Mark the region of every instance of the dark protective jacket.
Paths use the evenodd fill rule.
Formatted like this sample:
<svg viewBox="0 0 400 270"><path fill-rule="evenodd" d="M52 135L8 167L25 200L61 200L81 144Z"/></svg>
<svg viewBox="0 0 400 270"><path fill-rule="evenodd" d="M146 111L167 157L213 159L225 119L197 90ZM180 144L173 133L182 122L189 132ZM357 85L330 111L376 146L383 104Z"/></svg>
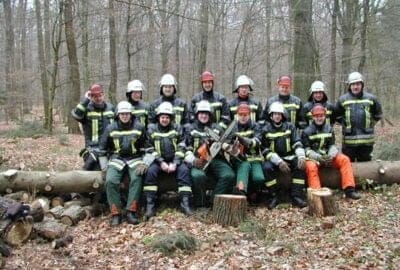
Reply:
<svg viewBox="0 0 400 270"><path fill-rule="evenodd" d="M159 164L164 161L168 163L173 162L178 165L181 164L184 157L185 145L183 131L181 126L172 123L166 127L162 127L159 123L156 124L149 124L146 135L146 145L155 149L151 152L155 157L155 161Z"/></svg>
<svg viewBox="0 0 400 270"><path fill-rule="evenodd" d="M337 154L337 149L335 145L335 138L333 128L330 124L325 121L324 125L319 126L312 122L308 127L303 130L302 135L302 142L305 149L306 155L307 156L318 161L315 157L319 155L323 156L328 154L328 152L332 153L333 150Z"/></svg>
<svg viewBox="0 0 400 270"><path fill-rule="evenodd" d="M169 102L173 105L174 113L175 113L174 118L175 123L176 123L182 126L187 123L189 123L189 114L186 103L184 100L173 95L174 96L168 97L162 96L154 101L150 104L148 120L149 123L153 123L153 124L157 123L157 109L160 104L165 101Z"/></svg>
<svg viewBox="0 0 400 270"><path fill-rule="evenodd" d="M373 145L374 141L374 124L382 118L382 110L381 105L375 96L363 90L359 96L353 95L350 90L345 95L340 96L336 104L337 120L342 126L343 140L343 144L348 146L369 145Z"/></svg>
<svg viewBox="0 0 400 270"><path fill-rule="evenodd" d="M98 147L100 139L102 135L105 131L108 125L113 122L114 118L114 107L109 103L104 102L104 106L98 107L87 98L84 98L72 111L71 113L74 119L78 121L82 124L85 140L85 148L92 147Z"/></svg>
<svg viewBox="0 0 400 270"><path fill-rule="evenodd" d="M185 125L185 144L188 150L192 152L196 155L196 151L203 143L208 142L210 141L210 137L206 134L205 127L207 126L220 135L221 133L221 127L220 127L215 123L209 123L205 125L201 123L197 120L196 120L191 124Z"/></svg>
<svg viewBox="0 0 400 270"><path fill-rule="evenodd" d="M134 101L130 99L129 100L133 107L132 114L135 118L135 120L140 122L144 127L147 127L148 122L149 104L141 100L137 101Z"/></svg>
<svg viewBox="0 0 400 270"><path fill-rule="evenodd" d="M319 104L320 104L325 107L326 111L326 123L333 126L336 120L336 116L335 107L331 102L325 100L325 101L321 102L316 102ZM312 118L311 110L316 103L313 101L308 101L303 105L302 112L302 118L304 121L304 126L301 128L305 128L312 123L313 119Z"/></svg>
<svg viewBox="0 0 400 270"><path fill-rule="evenodd" d="M302 101L297 97L291 94L287 95L289 96L276 95L268 99L266 104L262 113L262 118L263 120L267 120L269 119L269 115L268 111L271 104L278 101L282 103L287 113L287 121L293 123L296 127L300 127L302 121L303 121L301 113L302 107Z"/></svg>
<svg viewBox="0 0 400 270"><path fill-rule="evenodd" d="M243 155L246 160L250 162L255 161L263 161L263 158L261 154L260 147L260 141L255 137L257 130L261 127L256 123L251 120L250 120L245 124L240 124L239 121L232 132L233 136L233 137L238 136L239 136L251 139L251 145L248 147L243 147L243 150L241 154Z"/></svg>
<svg viewBox="0 0 400 270"><path fill-rule="evenodd" d="M225 97L221 94L213 90L209 92L203 91L193 96L189 110L190 110L190 121L192 122L196 119L195 112L197 103L203 100L207 100L210 104L213 110L213 121L225 128L229 125L230 120L228 104Z"/></svg>
<svg viewBox="0 0 400 270"><path fill-rule="evenodd" d="M100 146L100 155L103 156L107 155L110 156L108 165L114 167L118 170L122 170L127 164L130 168L134 168L137 164L142 163L143 147L145 144L145 133L144 126L137 121L131 121L127 124L123 124L118 120L108 126L101 139Z"/></svg>
<svg viewBox="0 0 400 270"><path fill-rule="evenodd" d="M231 119L236 119L236 114L238 106L241 102L246 103L250 106L250 112L251 110L250 116L252 121L255 122L262 120L262 106L260 102L255 100L251 97L246 98L248 99L243 99L239 97L237 97L229 101L228 105L230 110L230 115Z"/></svg>
<svg viewBox="0 0 400 270"><path fill-rule="evenodd" d="M289 161L295 158L296 150L298 148L302 148L303 146L296 130L296 127L292 123L288 122L282 122L280 126L276 126L270 122L265 122L265 124L262 128L257 130L256 138L261 142L261 148L267 161L274 157L271 155L275 153L281 158ZM276 160L270 160L275 164L277 164Z"/></svg>

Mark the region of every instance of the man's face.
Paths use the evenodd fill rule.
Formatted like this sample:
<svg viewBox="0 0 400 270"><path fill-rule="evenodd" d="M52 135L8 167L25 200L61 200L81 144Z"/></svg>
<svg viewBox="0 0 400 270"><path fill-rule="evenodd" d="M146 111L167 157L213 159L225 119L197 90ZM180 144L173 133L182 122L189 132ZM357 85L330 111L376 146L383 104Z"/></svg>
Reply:
<svg viewBox="0 0 400 270"><path fill-rule="evenodd" d="M142 92L140 91L132 91L130 94L130 98L134 101L139 101L141 100L141 96Z"/></svg>
<svg viewBox="0 0 400 270"><path fill-rule="evenodd" d="M250 113L238 113L237 116L238 122L241 124L245 124L249 121L250 117Z"/></svg>
<svg viewBox="0 0 400 270"><path fill-rule="evenodd" d="M283 96L288 96L290 94L290 90L291 86L289 85L279 85L278 90L279 94Z"/></svg>
<svg viewBox="0 0 400 270"><path fill-rule="evenodd" d="M213 81L203 81L202 83L202 87L204 90L204 91L208 92L212 90L213 88Z"/></svg>
<svg viewBox="0 0 400 270"><path fill-rule="evenodd" d="M198 121L203 124L205 124L209 122L210 118L210 116L208 112L199 112L197 118L198 116Z"/></svg>
<svg viewBox="0 0 400 270"><path fill-rule="evenodd" d="M90 95L90 99L94 104L99 105L103 104L104 102L104 93L95 93L97 94L92 94Z"/></svg>
<svg viewBox="0 0 400 270"><path fill-rule="evenodd" d="M315 124L319 125L323 125L326 118L325 114L321 113L322 114L316 114L312 116L313 120L315 123Z"/></svg>
<svg viewBox="0 0 400 270"><path fill-rule="evenodd" d="M271 117L271 120L275 123L279 123L281 122L283 118L282 113L274 112L273 112L270 117Z"/></svg>
<svg viewBox="0 0 400 270"><path fill-rule="evenodd" d="M159 116L159 121L160 125L164 127L168 126L171 122L171 118L170 115L164 114L163 114Z"/></svg>
<svg viewBox="0 0 400 270"><path fill-rule="evenodd" d="M358 82L350 84L350 88L351 92L355 95L359 94L362 90L362 84L361 82Z"/></svg>
<svg viewBox="0 0 400 270"><path fill-rule="evenodd" d="M250 88L249 85L241 85L240 87L239 85L238 92L239 97L245 98L243 97L248 97L250 92Z"/></svg>
<svg viewBox="0 0 400 270"><path fill-rule="evenodd" d="M125 124L129 122L131 118L131 113L119 113L118 116L119 120L123 123Z"/></svg>
<svg viewBox="0 0 400 270"><path fill-rule="evenodd" d="M172 85L163 85L162 88L162 92L164 96L169 97L173 95L174 93L174 86Z"/></svg>
<svg viewBox="0 0 400 270"><path fill-rule="evenodd" d="M318 102L321 101L322 101L322 100L324 96L324 92L322 91L315 91L317 92L313 92L312 95L313 99Z"/></svg>

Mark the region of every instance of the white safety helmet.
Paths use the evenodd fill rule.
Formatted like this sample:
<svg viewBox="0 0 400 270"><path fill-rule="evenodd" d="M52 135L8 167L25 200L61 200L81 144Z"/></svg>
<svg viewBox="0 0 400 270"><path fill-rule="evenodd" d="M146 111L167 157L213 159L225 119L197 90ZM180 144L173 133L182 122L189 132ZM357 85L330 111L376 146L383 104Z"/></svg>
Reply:
<svg viewBox="0 0 400 270"><path fill-rule="evenodd" d="M273 102L269 107L268 113L270 114L273 113L280 113L285 114L285 110L283 104L281 102L275 101L277 102Z"/></svg>
<svg viewBox="0 0 400 270"><path fill-rule="evenodd" d="M353 72L348 75L347 83L348 85L358 82L364 83L364 80L362 74L358 72Z"/></svg>
<svg viewBox="0 0 400 270"><path fill-rule="evenodd" d="M196 104L195 113L197 114L199 112L207 112L212 113L212 108L210 103L206 100L202 100L200 101Z"/></svg>
<svg viewBox="0 0 400 270"><path fill-rule="evenodd" d="M122 101L118 103L116 113L117 115L121 113L131 113L133 108L131 104L127 101Z"/></svg>
<svg viewBox="0 0 400 270"><path fill-rule="evenodd" d="M177 84L176 80L174 76L170 74L164 74L161 78L160 83L159 81L160 91L160 95L163 95L162 91L162 87L165 85L170 85L174 86L174 94L176 94L177 90Z"/></svg>
<svg viewBox="0 0 400 270"><path fill-rule="evenodd" d="M238 90L239 86L246 85L248 85L250 89L250 91L253 91L252 87L254 84L253 80L247 76L245 75L240 75L236 80L235 86L235 90L232 92L236 92Z"/></svg>
<svg viewBox="0 0 400 270"><path fill-rule="evenodd" d="M309 90L310 94L312 94L314 92L325 92L326 88L325 90L325 84L321 81L314 81L311 85L311 86Z"/></svg>
<svg viewBox="0 0 400 270"><path fill-rule="evenodd" d="M173 109L173 107L171 103L169 102L163 102L158 106L157 111L157 116L163 114L167 114L172 116L174 114Z"/></svg>
<svg viewBox="0 0 400 270"><path fill-rule="evenodd" d="M146 90L143 84L140 80L133 80L128 83L126 93L130 93L134 91L144 91Z"/></svg>

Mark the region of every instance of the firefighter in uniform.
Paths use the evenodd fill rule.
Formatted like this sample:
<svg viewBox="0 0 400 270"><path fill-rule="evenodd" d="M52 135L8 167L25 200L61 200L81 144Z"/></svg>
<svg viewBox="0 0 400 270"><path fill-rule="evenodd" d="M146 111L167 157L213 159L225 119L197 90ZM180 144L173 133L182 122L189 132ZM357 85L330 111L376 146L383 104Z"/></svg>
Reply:
<svg viewBox="0 0 400 270"><path fill-rule="evenodd" d="M192 123L195 119L195 112L196 106L199 102L203 100L207 100L210 104L212 108L213 112L213 120L223 128L225 129L230 122L229 109L226 99L223 95L218 92L214 90L214 81L215 77L212 73L208 71L204 71L200 77L200 81L202 89L202 92L198 93L191 98L190 115L190 120Z"/></svg>
<svg viewBox="0 0 400 270"><path fill-rule="evenodd" d="M159 83L160 89L160 95L161 97L157 99L150 104L149 115L148 119L149 123L157 124L157 109L161 103L165 101L169 102L173 105L174 113L174 122L182 126L187 123L189 123L189 114L186 103L184 100L176 96L177 90L177 83L173 75L169 74L164 74L161 79Z"/></svg>
<svg viewBox="0 0 400 270"><path fill-rule="evenodd" d="M292 81L291 77L287 75L282 75L284 76L280 76L277 82L278 84L278 94L268 99L263 111L262 116L264 120L269 118L269 108L271 104L278 101L282 103L287 113L288 117L287 121L293 124L298 128L305 125L301 116L302 104L300 98L290 93L291 91Z"/></svg>
<svg viewBox="0 0 400 270"><path fill-rule="evenodd" d="M207 134L205 128L208 127L217 133L221 133L221 128L212 121L212 108L208 101L203 100L197 104L195 112L196 117L193 123L185 126L186 142L187 151L184 160L191 169L190 173L193 184L194 205L197 207L207 206L210 202L206 200L206 189L213 189L211 200L212 203L214 195L231 193L235 182L235 175L231 167L221 154L217 155L210 163L204 172L204 167L207 161L206 158L208 150L207 149L211 142L211 138Z"/></svg>
<svg viewBox="0 0 400 270"><path fill-rule="evenodd" d="M190 175L190 170L183 161L185 148L183 130L178 124L173 123L173 119L174 113L172 104L168 102L162 102L157 110L157 124L149 124L147 131L147 145L153 147L154 151L152 153L156 160L151 164L147 171L144 182L144 193L147 203L145 217L148 219L155 216L155 202L158 189L158 181L160 173L172 174L175 176L178 186L178 192L181 198L180 209L186 215L191 215L192 211L189 204L192 193Z"/></svg>
<svg viewBox="0 0 400 270"><path fill-rule="evenodd" d="M321 187L321 183L319 175L319 167L333 167L339 170L341 177L341 185L347 198L350 198L355 200L360 199L360 195L355 192L355 182L352 168L350 160L346 155L339 153L335 143L335 138L333 128L326 120L326 108L321 104L316 103L311 110L313 120L309 126L302 132L302 142L305 148L306 156L308 159L306 162L306 172L308 184L308 187L316 189Z"/></svg>
<svg viewBox="0 0 400 270"><path fill-rule="evenodd" d="M236 119L238 106L241 103L247 103L251 109L250 116L251 120L255 123L261 120L262 112L262 106L260 102L256 100L251 97L251 92L253 92L253 82L248 76L244 75L240 75L237 79L235 83L235 90L232 92L236 94L236 97L229 101L228 106L229 106L231 119Z"/></svg>
<svg viewBox="0 0 400 270"><path fill-rule="evenodd" d="M231 161L236 171L236 185L233 193L244 195L246 194L250 185L251 189L256 191L260 189L261 185L264 184L265 180L262 168L262 163L263 159L260 152L260 141L255 138L255 132L258 127L256 123L250 119L251 109L247 103L240 103L237 107L237 124L233 132L233 137L237 139L240 143L240 158L232 158Z"/></svg>
<svg viewBox="0 0 400 270"><path fill-rule="evenodd" d="M132 113L134 116L135 120L139 121L143 126L147 127L148 118L149 104L145 102L142 100L143 96L143 92L145 91L145 88L143 84L140 80L133 80L128 83L126 93L127 100L132 104L133 108Z"/></svg>
<svg viewBox="0 0 400 270"><path fill-rule="evenodd" d="M313 119L311 111L314 105L318 103L325 107L326 111L326 123L333 126L335 122L336 118L335 111L335 105L328 101L328 99L325 84L321 81L314 81L311 86L309 92L310 90L310 95L307 102L303 105L302 112L302 116L305 125L303 129L310 125L313 121Z"/></svg>
<svg viewBox="0 0 400 270"><path fill-rule="evenodd" d="M348 88L348 92L341 96L339 98L336 105L337 116L337 120L342 126L343 141L342 142L342 152L349 157L351 161L370 161L374 143L374 126L377 121L381 120L382 116L382 110L381 105L376 97L364 90L364 80L362 75L358 72L353 72L349 74L347 82Z"/></svg>
<svg viewBox="0 0 400 270"><path fill-rule="evenodd" d="M292 123L286 120L286 113L283 104L279 102L273 102L269 108L269 119L259 131L257 137L261 143L261 147L266 160L263 164L263 169L266 180L265 184L270 194L270 198L267 202L268 209L274 209L278 203L277 194L277 181L278 171L285 173L289 173L292 175L291 190L292 205L302 208L307 205L303 198L303 191L305 184L305 175L304 171L306 162L304 149L295 127Z"/></svg>
<svg viewBox="0 0 400 270"><path fill-rule="evenodd" d="M121 208L120 183L125 173L128 173L130 178L128 190L128 197L126 206L127 214L127 222L130 224L137 224L138 220L137 216L138 202L141 193L142 185L142 175L146 168L142 160L143 152L139 149L145 144L144 135L144 126L132 118L132 105L126 101L121 101L117 106L116 114L117 120L113 124L109 125L106 131L102 136L100 145L101 161L101 166L103 171L106 169L105 189L112 216L111 222L111 226L115 226L121 223ZM109 155L109 160L108 164L102 160Z"/></svg>
<svg viewBox="0 0 400 270"><path fill-rule="evenodd" d="M98 160L98 150L100 138L105 131L108 125L114 121L114 108L111 104L104 101L104 94L103 87L98 84L93 84L86 93L84 98L72 111L72 117L82 124L85 141L85 148L80 153L84 161L83 170L100 170L100 166Z"/></svg>

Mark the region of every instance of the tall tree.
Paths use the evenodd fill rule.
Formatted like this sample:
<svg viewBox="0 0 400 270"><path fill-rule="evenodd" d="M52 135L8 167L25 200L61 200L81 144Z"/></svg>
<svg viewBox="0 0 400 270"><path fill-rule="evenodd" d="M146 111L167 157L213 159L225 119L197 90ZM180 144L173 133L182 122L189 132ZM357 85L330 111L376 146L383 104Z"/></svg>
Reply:
<svg viewBox="0 0 400 270"><path fill-rule="evenodd" d="M90 83L90 78L89 57L89 31L88 27L89 27L88 21L89 1L78 1L81 6L79 10L80 16L80 26L82 34L81 40L82 44L82 51L81 58L83 70L83 79L84 87L88 87Z"/></svg>
<svg viewBox="0 0 400 270"><path fill-rule="evenodd" d="M337 72L336 53L337 41L336 43L337 27L337 13L339 9L339 0L334 0L333 5L331 16L332 24L331 23L330 36L330 40L331 44L330 49L330 67L329 86L330 100L335 100L336 94L336 78L337 78L336 74ZM329 2L328 5L329 7Z"/></svg>
<svg viewBox="0 0 400 270"><path fill-rule="evenodd" d="M196 73L201 74L206 68L207 64L207 60L208 38L208 28L209 8L209 4L207 0L203 0L201 1L200 14L200 20L201 20L199 32L200 39L199 56L199 61L198 72Z"/></svg>
<svg viewBox="0 0 400 270"><path fill-rule="evenodd" d="M361 56L360 61L358 67L358 71L362 73L363 73L366 61L366 56L367 52L366 51L367 35L367 31L369 19L370 7L370 1L368 0L363 0L362 8L363 10L363 17L362 15L363 20L361 23L360 42L361 42L360 46Z"/></svg>
<svg viewBox="0 0 400 270"><path fill-rule="evenodd" d="M294 40L293 61L294 83L294 93L303 100L306 100L308 96L308 92L307 90L315 78L316 66L316 57L317 51L314 39L312 19L312 0L291 0L290 12L294 30Z"/></svg>
<svg viewBox="0 0 400 270"><path fill-rule="evenodd" d="M79 65L77 55L77 51L74 31L73 22L73 11L72 7L73 3L73 0L64 0L64 18L65 24L64 24L69 63L69 73L71 84L71 88L70 95L67 95L68 99L67 106L69 112L74 108L79 101L80 95L80 80ZM79 128L77 123L69 113L67 124L69 133L79 133Z"/></svg>
<svg viewBox="0 0 400 270"><path fill-rule="evenodd" d="M271 45L271 29L272 13L272 9L271 2L269 1L265 1L265 45L266 57L265 62L266 68L265 72L266 82L266 89L269 97L272 95L272 76Z"/></svg>
<svg viewBox="0 0 400 270"><path fill-rule="evenodd" d="M7 101L7 115L13 120L17 120L17 109L19 104L19 100L17 98L17 94L15 74L15 62L14 39L14 30L12 9L10 0L3 0L4 15L5 25L5 59L6 57L5 72L6 81L5 83L6 87Z"/></svg>
<svg viewBox="0 0 400 270"><path fill-rule="evenodd" d="M110 82L108 94L109 99L111 103L115 104L116 102L117 77L117 73L116 52L116 34L115 19L114 0L109 0L108 14L109 24L109 40L110 46L109 50L110 72Z"/></svg>

